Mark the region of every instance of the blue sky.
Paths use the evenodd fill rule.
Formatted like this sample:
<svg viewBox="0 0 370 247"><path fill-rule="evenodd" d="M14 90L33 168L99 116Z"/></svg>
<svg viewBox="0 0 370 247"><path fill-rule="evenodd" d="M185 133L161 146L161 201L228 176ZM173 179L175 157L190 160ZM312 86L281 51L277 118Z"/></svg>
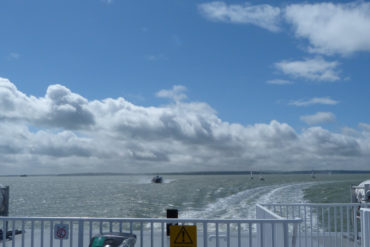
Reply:
<svg viewBox="0 0 370 247"><path fill-rule="evenodd" d="M4 134L10 139L16 139L17 133L25 131L30 143L26 148L3 142L4 169L13 174L30 168L37 173L69 170L75 163L85 163L74 171L120 171L124 168L135 172L141 166L148 171L187 170L310 169L318 167L332 169L347 169L346 163L358 162L357 169L368 169L370 115L369 111L370 17L370 3L365 1L322 2L316 1L305 3L298 1L187 1L183 0L153 1L102 0L82 1L5 1L0 2L0 75L3 85L1 122ZM274 152L284 152L279 147L287 129L302 148L300 158L289 159L292 149L287 149L284 157L276 158ZM117 157L108 162L103 155L95 158L93 145L103 140L108 144L120 139L122 152L116 151L110 155ZM116 104L114 119L107 117L113 103L96 112L92 105L107 103L108 99ZM42 147L40 142L61 152L58 156L51 150L34 151L28 146ZM318 143L333 152L332 156L310 149ZM91 143L78 154L69 152L81 146L80 141ZM129 105L141 111L123 115L122 110ZM221 159L218 148L231 150L226 160ZM260 156L265 149L276 142L273 153ZM183 116L192 130L191 139L182 122ZM162 150L164 142L176 145L174 150ZM104 115L105 122L130 123L122 126L97 121ZM65 98L61 101L54 101L61 91ZM191 155L196 145L196 150L205 149L197 155ZM66 137L72 146L59 146L64 142ZM231 140L230 147L221 147L226 140ZM29 167L22 167L21 162L35 163ZM245 135L245 139L235 140L235 135ZM62 115L72 107L75 113ZM138 145L143 151L142 157L137 154ZM13 136L4 132L9 128L14 132ZM168 123L161 114L170 115ZM253 145L261 140L266 146ZM56 160L58 165L51 165L49 160ZM305 139L311 133L316 139ZM177 125L178 131L167 127ZM54 108L63 109L61 114ZM291 143L285 147L298 145ZM146 112L144 119L141 110Z"/></svg>

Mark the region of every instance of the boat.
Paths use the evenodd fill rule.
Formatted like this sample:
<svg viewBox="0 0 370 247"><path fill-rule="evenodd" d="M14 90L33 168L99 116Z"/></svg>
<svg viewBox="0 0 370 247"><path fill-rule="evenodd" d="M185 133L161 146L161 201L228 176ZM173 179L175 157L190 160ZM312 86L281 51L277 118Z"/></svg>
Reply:
<svg viewBox="0 0 370 247"><path fill-rule="evenodd" d="M252 170L251 172L250 170L250 179L254 179L253 174Z"/></svg>
<svg viewBox="0 0 370 247"><path fill-rule="evenodd" d="M163 182L163 178L162 177L157 175L158 176L153 177L152 179L152 183L162 183Z"/></svg>
<svg viewBox="0 0 370 247"><path fill-rule="evenodd" d="M359 185L351 187L351 198L353 203L369 203L370 201L370 179L362 182Z"/></svg>
<svg viewBox="0 0 370 247"><path fill-rule="evenodd" d="M370 180L365 180L358 185L356 186L351 186L351 202L354 203L360 203L356 211L356 218L359 219L360 219L360 209L363 207L367 208L368 207L367 203L370 203Z"/></svg>
<svg viewBox="0 0 370 247"><path fill-rule="evenodd" d="M312 171L311 176L312 179L315 179L316 177L314 173L314 171Z"/></svg>

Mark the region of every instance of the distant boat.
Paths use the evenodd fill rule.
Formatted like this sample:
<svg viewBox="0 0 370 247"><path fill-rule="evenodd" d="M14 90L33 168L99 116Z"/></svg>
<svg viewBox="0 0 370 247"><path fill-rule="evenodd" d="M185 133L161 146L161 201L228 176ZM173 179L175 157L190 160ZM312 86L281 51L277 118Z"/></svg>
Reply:
<svg viewBox="0 0 370 247"><path fill-rule="evenodd" d="M250 170L250 179L254 179L253 174L252 170L251 172Z"/></svg>
<svg viewBox="0 0 370 247"><path fill-rule="evenodd" d="M163 182L163 178L157 175L158 176L153 177L152 179L152 183L162 183Z"/></svg>
<svg viewBox="0 0 370 247"><path fill-rule="evenodd" d="M312 171L311 176L312 179L315 179L316 177L314 173L314 171Z"/></svg>

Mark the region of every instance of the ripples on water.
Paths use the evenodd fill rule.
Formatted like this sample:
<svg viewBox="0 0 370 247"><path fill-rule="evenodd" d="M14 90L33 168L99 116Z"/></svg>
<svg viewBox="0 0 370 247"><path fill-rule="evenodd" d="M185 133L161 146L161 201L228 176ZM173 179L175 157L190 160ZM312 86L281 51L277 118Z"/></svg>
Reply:
<svg viewBox="0 0 370 247"><path fill-rule="evenodd" d="M181 218L239 218L254 217L255 203L300 202L318 201L320 190L332 193L338 192L334 198L330 199L345 201L348 196L350 184L356 184L368 178L367 174L347 175L319 175L313 180L310 175L265 175L265 181L260 181L257 176L252 181L248 175L224 175L166 176L163 184L151 184L151 177L141 176L80 176L4 177L0 178L1 184L10 186L10 215L15 216L80 216L103 217L165 217L167 208L177 208Z"/></svg>

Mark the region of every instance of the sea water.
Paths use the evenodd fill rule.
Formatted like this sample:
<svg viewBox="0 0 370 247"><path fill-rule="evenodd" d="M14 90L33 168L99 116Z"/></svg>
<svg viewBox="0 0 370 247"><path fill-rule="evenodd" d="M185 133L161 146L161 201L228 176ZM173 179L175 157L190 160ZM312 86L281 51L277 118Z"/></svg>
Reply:
<svg viewBox="0 0 370 247"><path fill-rule="evenodd" d="M257 174L252 180L249 175L172 175L164 176L164 184L152 184L150 176L39 176L17 177L0 177L0 184L10 186L10 195L9 216L52 216L61 217L65 216L116 217L140 217L161 218L166 217L166 208L175 208L179 210L179 218L201 218L228 219L249 218L254 217L256 203L280 203L319 202L350 202L350 184L358 184L362 181L369 178L370 174L317 174L314 180L310 174L278 175L264 175L263 182Z"/></svg>

